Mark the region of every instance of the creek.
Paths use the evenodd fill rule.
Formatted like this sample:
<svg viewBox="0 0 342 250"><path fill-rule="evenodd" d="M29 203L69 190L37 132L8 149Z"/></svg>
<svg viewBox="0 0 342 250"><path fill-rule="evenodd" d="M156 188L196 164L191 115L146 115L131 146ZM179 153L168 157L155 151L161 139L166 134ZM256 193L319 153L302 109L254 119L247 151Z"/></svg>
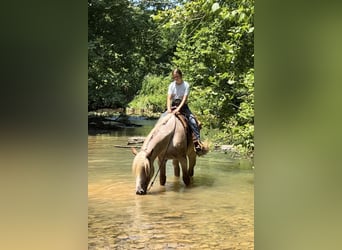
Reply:
<svg viewBox="0 0 342 250"><path fill-rule="evenodd" d="M118 148L114 145L127 145L128 138L132 136L146 136L152 128L155 121L151 120L134 121L144 126L131 128L124 128L102 134L88 133L88 249L233 249L250 250L254 249L254 172L249 162L245 160L233 160L222 152L210 152L202 157L198 157L191 186L186 187L180 178L174 177L171 161L167 163L167 178L165 186L160 186L158 176L153 186L146 195L140 196L135 194L135 178L132 173L131 167L134 156L129 148ZM157 162L154 169L157 170Z"/></svg>

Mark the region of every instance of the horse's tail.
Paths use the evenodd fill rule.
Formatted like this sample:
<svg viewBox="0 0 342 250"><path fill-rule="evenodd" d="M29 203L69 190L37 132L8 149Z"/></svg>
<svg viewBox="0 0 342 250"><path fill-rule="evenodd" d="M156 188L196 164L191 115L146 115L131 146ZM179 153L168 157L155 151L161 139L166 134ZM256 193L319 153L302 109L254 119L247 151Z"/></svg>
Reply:
<svg viewBox="0 0 342 250"><path fill-rule="evenodd" d="M198 157L199 156L202 156L208 153L209 151L209 143L206 139L203 143L202 141L201 150L202 151L197 152Z"/></svg>

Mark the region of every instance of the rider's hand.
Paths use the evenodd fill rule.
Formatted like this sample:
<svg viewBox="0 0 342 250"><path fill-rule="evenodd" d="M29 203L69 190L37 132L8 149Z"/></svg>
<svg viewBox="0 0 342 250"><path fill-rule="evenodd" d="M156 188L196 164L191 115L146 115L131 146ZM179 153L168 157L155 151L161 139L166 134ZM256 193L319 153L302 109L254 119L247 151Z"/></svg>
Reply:
<svg viewBox="0 0 342 250"><path fill-rule="evenodd" d="M179 113L179 108L177 108L172 112L175 114Z"/></svg>

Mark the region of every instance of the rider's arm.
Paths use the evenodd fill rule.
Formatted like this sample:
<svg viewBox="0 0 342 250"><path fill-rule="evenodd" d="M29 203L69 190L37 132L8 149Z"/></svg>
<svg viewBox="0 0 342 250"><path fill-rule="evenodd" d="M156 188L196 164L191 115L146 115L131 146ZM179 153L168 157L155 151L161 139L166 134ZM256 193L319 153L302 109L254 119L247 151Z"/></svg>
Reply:
<svg viewBox="0 0 342 250"><path fill-rule="evenodd" d="M172 95L168 95L167 98L167 110L170 114L172 112L171 107L172 99Z"/></svg>
<svg viewBox="0 0 342 250"><path fill-rule="evenodd" d="M180 111L180 110L187 101L188 96L186 95L184 95L181 102L178 107L174 110L174 113L176 113Z"/></svg>

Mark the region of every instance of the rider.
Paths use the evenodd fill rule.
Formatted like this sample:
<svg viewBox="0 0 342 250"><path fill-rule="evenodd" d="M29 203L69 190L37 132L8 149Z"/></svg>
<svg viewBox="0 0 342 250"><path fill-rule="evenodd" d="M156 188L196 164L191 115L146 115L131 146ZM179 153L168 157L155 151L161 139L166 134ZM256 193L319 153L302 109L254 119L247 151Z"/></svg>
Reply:
<svg viewBox="0 0 342 250"><path fill-rule="evenodd" d="M187 102L190 90L188 82L182 80L182 73L180 69L174 69L172 72L172 77L174 81L170 83L168 90L167 101L167 113L176 113L181 111L187 117L189 121L189 125L194 135L194 143L196 152L199 153L202 149L202 144L200 140L200 130L197 122L194 116L188 106ZM177 108L173 110L170 108L177 105Z"/></svg>

